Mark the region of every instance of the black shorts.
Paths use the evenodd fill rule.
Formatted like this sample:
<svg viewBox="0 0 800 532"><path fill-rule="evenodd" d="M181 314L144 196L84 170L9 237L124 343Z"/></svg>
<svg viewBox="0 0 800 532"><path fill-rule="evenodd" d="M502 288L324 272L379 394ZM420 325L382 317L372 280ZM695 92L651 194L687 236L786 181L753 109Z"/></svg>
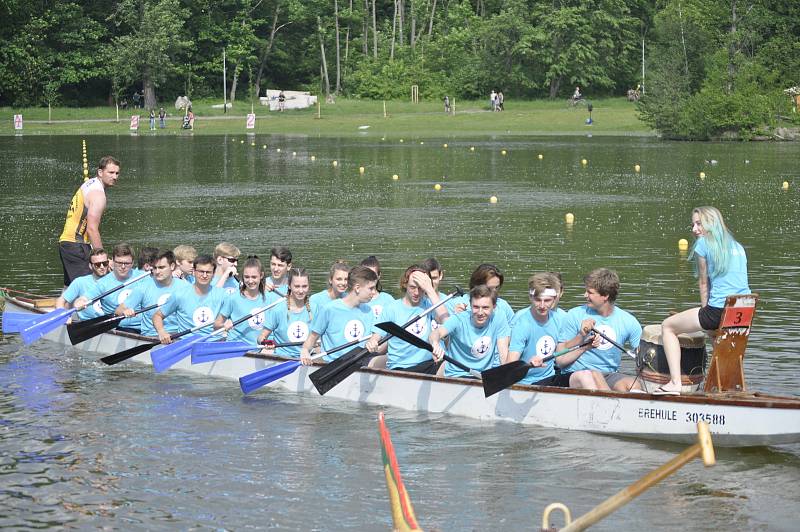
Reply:
<svg viewBox="0 0 800 532"><path fill-rule="evenodd" d="M706 305L699 310L698 316L701 327L705 330L717 330L721 321L722 313L723 309Z"/></svg>
<svg viewBox="0 0 800 532"><path fill-rule="evenodd" d="M551 377L552 380L550 384L546 384L549 386L562 387L569 388L569 382L572 372L565 372L563 373L557 373Z"/></svg>
<svg viewBox="0 0 800 532"><path fill-rule="evenodd" d="M433 358L410 367L402 368L392 368L392 369L401 371L405 371L418 373L422 373L431 375L435 375L437 372L441 363L436 363Z"/></svg>
<svg viewBox="0 0 800 532"><path fill-rule="evenodd" d="M68 242L61 241L59 244L59 255L63 266L64 274L64 285L68 286L74 279L91 273L90 261L91 247L89 244Z"/></svg>

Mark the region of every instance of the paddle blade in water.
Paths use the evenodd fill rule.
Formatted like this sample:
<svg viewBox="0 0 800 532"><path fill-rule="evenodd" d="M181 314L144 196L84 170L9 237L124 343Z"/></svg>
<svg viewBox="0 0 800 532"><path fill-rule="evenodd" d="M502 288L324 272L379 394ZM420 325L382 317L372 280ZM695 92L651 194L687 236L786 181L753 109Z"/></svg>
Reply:
<svg viewBox="0 0 800 532"><path fill-rule="evenodd" d="M51 331L63 326L74 311L65 309L56 309L42 317L42 319L22 329L20 332L23 341L26 345L35 341Z"/></svg>
<svg viewBox="0 0 800 532"><path fill-rule="evenodd" d="M175 364L191 354L191 349L194 344L201 341L207 337L203 336L197 336L183 339L177 342L154 349L151 353L151 358L155 371L158 373L165 371Z"/></svg>
<svg viewBox="0 0 800 532"><path fill-rule="evenodd" d="M114 365L134 357L151 349L157 345L160 345L156 342L152 343L148 343L136 346L120 352L102 358L99 360L108 365Z"/></svg>
<svg viewBox="0 0 800 532"><path fill-rule="evenodd" d="M238 341L236 342L219 342L209 343L201 342L192 346L191 359L191 364L196 364L237 357L242 356L248 351L258 349L258 346L247 342Z"/></svg>
<svg viewBox="0 0 800 532"><path fill-rule="evenodd" d="M370 352L364 348L355 348L346 353L341 357L329 363L308 376L321 396L326 393L353 373L361 366L363 360Z"/></svg>
<svg viewBox="0 0 800 532"><path fill-rule="evenodd" d="M489 397L502 390L518 382L526 376L531 367L528 363L519 360L489 369L481 372L481 376L485 393L485 397Z"/></svg>
<svg viewBox="0 0 800 532"><path fill-rule="evenodd" d="M17 333L21 332L21 330L34 324L46 318L44 317L46 316L28 313L5 311L2 315L2 331L4 334Z"/></svg>
<svg viewBox="0 0 800 532"><path fill-rule="evenodd" d="M293 360L284 362L268 368L263 369L248 375L244 376L239 379L241 388L243 393L248 394L266 385L292 373L302 364L298 361Z"/></svg>
<svg viewBox="0 0 800 532"><path fill-rule="evenodd" d="M90 325L79 327L72 327L72 324L67 325L67 331L72 345L75 345L92 338L103 333L111 330L117 326L124 317L125 316L116 316L100 321Z"/></svg>

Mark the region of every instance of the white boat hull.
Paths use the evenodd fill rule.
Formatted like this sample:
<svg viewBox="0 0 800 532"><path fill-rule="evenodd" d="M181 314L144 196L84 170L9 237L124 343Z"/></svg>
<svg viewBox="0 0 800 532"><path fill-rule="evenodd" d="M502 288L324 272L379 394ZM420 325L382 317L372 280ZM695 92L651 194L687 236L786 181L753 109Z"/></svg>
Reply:
<svg viewBox="0 0 800 532"><path fill-rule="evenodd" d="M702 420L709 424L715 445L732 447L767 445L800 442L800 398L743 393L715 395L653 396L649 394L593 391L516 385L486 399L481 384L476 380L447 378L376 369L361 368L328 392L326 397L419 411L452 414L482 420L500 420L546 427L661 440L692 442L696 440L696 422ZM286 360L275 356L251 355L192 366L188 356L172 368L201 374L234 379ZM100 335L75 347L109 355L143 343L144 337L114 332ZM295 392L318 394L307 376L317 367L302 368L270 385ZM49 340L70 346L65 326L44 336ZM11 311L29 311L28 307L9 299L6 306ZM150 356L146 352L130 360L151 365Z"/></svg>

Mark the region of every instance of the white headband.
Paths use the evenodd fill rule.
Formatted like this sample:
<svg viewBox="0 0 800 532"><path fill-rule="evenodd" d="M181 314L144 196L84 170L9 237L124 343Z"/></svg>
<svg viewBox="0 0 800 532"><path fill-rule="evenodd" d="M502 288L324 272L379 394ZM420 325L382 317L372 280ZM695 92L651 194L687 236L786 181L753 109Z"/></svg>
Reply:
<svg viewBox="0 0 800 532"><path fill-rule="evenodd" d="M541 292L540 297L557 297L557 293L554 289L550 288L546 288ZM528 294L532 297L536 297L536 295L537 295L535 290L530 290Z"/></svg>

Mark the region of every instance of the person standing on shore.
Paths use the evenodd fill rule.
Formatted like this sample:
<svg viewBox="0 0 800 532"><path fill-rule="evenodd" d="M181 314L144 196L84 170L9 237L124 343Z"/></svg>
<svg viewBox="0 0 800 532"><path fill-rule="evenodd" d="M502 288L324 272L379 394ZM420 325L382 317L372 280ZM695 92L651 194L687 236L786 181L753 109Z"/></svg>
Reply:
<svg viewBox="0 0 800 532"><path fill-rule="evenodd" d="M162 106L159 111L159 125L160 129L164 129L166 125L165 120L166 116L166 112Z"/></svg>
<svg viewBox="0 0 800 532"><path fill-rule="evenodd" d="M99 162L96 176L85 181L74 194L70 203L62 233L59 238L59 254L64 270L64 286L68 286L75 278L92 273L89 263L91 250L103 248L100 230L100 222L106 207L106 189L114 186L119 178L120 170L120 161L109 155L103 157Z"/></svg>

